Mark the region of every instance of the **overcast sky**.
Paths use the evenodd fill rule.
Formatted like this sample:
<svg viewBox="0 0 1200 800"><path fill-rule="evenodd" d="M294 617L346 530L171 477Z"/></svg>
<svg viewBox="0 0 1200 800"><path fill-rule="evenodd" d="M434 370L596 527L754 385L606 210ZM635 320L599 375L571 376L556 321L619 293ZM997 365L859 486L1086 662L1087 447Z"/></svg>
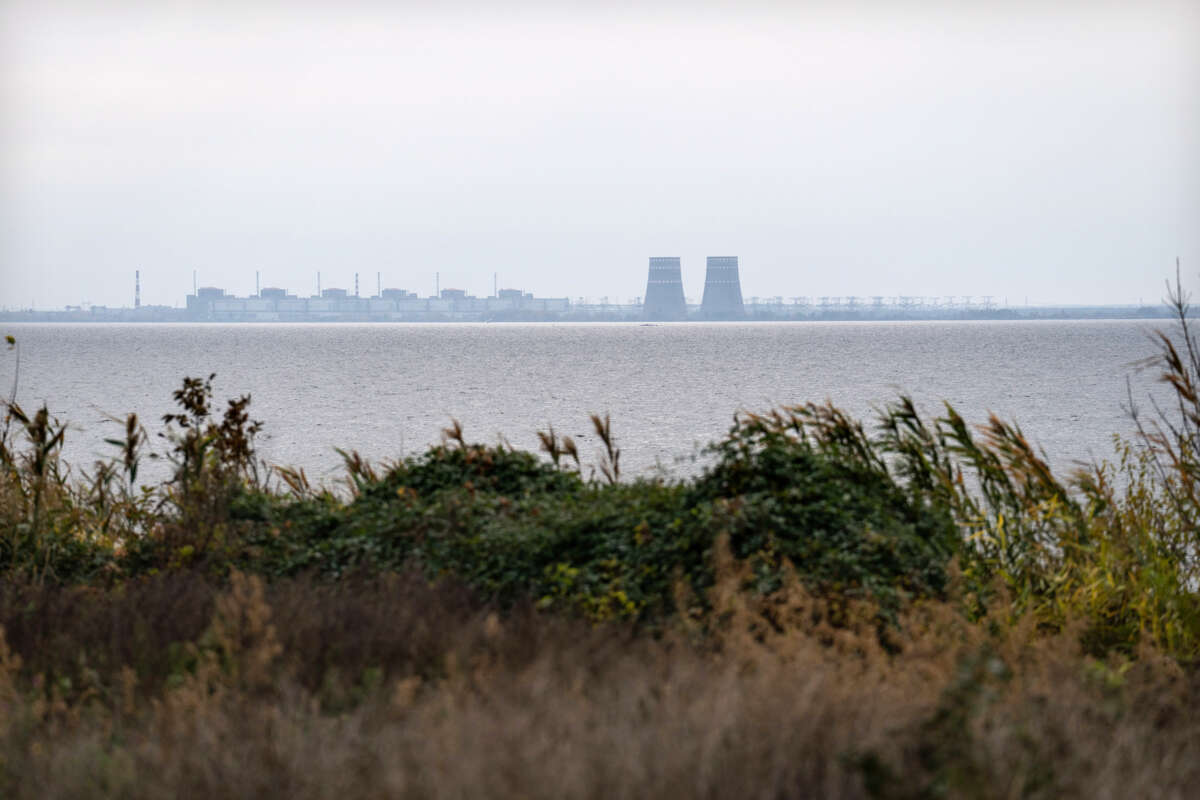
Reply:
<svg viewBox="0 0 1200 800"><path fill-rule="evenodd" d="M352 288L356 270L368 295L381 271L384 285L431 293L439 270L442 285L490 295L495 271L502 285L551 296L630 298L644 293L648 255L681 255L688 296L701 296L705 255L739 255L744 295L991 295L1012 302L1157 302L1177 255L1200 289L1200 2L1118 3L632 3L620 10L607 3L146 3L0 0L0 306L131 305L134 269L142 270L143 303L182 304L197 269L201 283L250 294L255 279L310 295L319 269L324 287Z"/></svg>

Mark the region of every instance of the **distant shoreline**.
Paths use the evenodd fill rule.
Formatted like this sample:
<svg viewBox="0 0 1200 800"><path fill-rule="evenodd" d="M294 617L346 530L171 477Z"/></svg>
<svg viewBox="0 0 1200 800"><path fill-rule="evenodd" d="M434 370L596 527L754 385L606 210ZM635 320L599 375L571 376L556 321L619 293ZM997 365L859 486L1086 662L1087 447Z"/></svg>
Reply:
<svg viewBox="0 0 1200 800"><path fill-rule="evenodd" d="M550 322L709 322L697 312L684 320L649 320L630 307L608 310L597 307L550 313L434 313L430 312L375 314L253 314L199 315L184 309L164 307L56 311L29 310L0 312L0 323L213 323L218 324L269 323L458 323L503 322L527 323ZM1124 320L1169 318L1172 312L1165 306L1056 306L947 311L939 313L934 309L905 311L897 309L855 311L847 310L792 309L788 306L747 304L747 313L741 318L721 321L750 322L822 322L837 321L858 322L945 321Z"/></svg>

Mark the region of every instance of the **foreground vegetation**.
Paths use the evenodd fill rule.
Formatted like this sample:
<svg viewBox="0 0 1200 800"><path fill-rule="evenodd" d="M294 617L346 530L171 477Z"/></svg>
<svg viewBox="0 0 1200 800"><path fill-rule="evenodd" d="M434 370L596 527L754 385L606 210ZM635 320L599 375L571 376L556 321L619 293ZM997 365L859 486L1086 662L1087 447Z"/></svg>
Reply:
<svg viewBox="0 0 1200 800"><path fill-rule="evenodd" d="M953 797L1186 795L1200 775L1200 612L1197 505L1200 500L1200 353L1177 285L1178 331L1159 336L1156 363L1178 404L1137 419L1139 438L1117 444L1116 459L1065 478L1054 474L1016 426L995 418L974 429L951 408L927 420L906 397L881 410L871 429L828 405L810 404L739 416L700 475L682 480L624 479L610 421L592 418L602 450L589 466L571 438L544 431L541 454L469 443L457 423L426 453L378 466L348 451L343 485L313 487L302 470L268 469L256 459L248 396L214 408L210 379L185 379L164 422L161 453L133 415L123 421L112 458L76 475L59 459L65 428L44 409L28 414L10 399L0 441L0 790L4 797L328 796L340 793L411 796L704 796ZM169 459L171 478L157 486L139 484L139 468L150 456Z"/></svg>

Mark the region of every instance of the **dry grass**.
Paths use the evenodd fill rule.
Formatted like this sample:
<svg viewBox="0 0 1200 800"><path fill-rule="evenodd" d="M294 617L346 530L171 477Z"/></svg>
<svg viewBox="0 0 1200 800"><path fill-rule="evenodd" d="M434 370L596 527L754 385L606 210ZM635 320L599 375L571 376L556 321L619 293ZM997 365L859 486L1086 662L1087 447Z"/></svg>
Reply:
<svg viewBox="0 0 1200 800"><path fill-rule="evenodd" d="M1074 797L1187 796L1200 777L1200 723L1191 712L1200 696L1200 675L1147 650L1135 661L1101 663L1080 655L1077 630L1047 637L1024 625L970 624L946 603L917 606L904 619L903 631L881 644L872 610L814 599L795 581L767 600L737 590L745 569L724 555L712 615L653 637L519 609L501 616L457 590L398 576L319 586L303 581L263 582L239 574L223 591L195 578L176 576L118 592L76 597L82 590L36 589L5 594L2 617L10 632L0 652L0 788L10 797L647 797ZM142 637L131 650L122 649L130 630ZM42 617L58 624L32 627L21 620ZM170 595L180 598L173 608L154 605Z"/></svg>

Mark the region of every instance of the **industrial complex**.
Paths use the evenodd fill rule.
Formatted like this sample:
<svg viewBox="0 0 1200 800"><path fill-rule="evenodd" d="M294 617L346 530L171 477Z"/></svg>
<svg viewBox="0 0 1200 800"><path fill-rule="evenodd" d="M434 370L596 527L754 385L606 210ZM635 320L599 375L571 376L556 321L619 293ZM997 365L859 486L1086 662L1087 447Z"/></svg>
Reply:
<svg viewBox="0 0 1200 800"><path fill-rule="evenodd" d="M824 320L1149 318L1165 315L1162 306L1011 306L987 296L901 297L760 297L742 298L738 256L707 256L703 294L698 304L686 298L681 257L650 257L645 294L622 303L582 298L542 298L521 289L501 289L495 279L492 295L479 298L457 288L440 289L440 276L433 296L423 297L401 288L383 288L381 273L376 273L376 292L365 297L359 291L359 274L354 275L354 289L322 288L319 272L315 295L303 296L278 287L260 287L257 272L255 294L240 298L219 287L199 286L193 274L193 288L183 307L141 305L141 271L134 271L134 306L119 308L92 305L70 306L58 311L32 310L0 311L0 321L103 322L458 322L611 321Z"/></svg>
<svg viewBox="0 0 1200 800"><path fill-rule="evenodd" d="M569 312L571 305L567 298L539 298L517 289L499 289L494 296L482 298L470 296L463 290L449 288L440 290L437 296L423 298L403 289L387 288L370 297L363 297L339 288L328 288L311 297L300 297L280 288L264 287L256 296L240 298L226 294L224 290L216 287L202 287L187 297L186 313L189 319L198 321L303 322L327 321L457 321L510 320L542 320L555 319Z"/></svg>

